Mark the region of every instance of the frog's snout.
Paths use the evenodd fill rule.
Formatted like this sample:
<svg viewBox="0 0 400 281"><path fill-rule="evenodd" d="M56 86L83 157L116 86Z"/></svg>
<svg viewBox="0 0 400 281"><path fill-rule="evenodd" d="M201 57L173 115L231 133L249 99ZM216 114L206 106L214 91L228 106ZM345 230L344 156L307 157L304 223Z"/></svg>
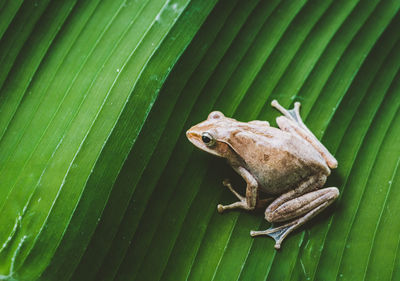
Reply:
<svg viewBox="0 0 400 281"><path fill-rule="evenodd" d="M199 139L198 133L196 133L196 131L190 129L186 131L186 136L189 141L196 145L198 143L198 139Z"/></svg>
<svg viewBox="0 0 400 281"><path fill-rule="evenodd" d="M186 131L186 136L189 140L193 138L194 136L195 138L195 133L189 129L189 130Z"/></svg>

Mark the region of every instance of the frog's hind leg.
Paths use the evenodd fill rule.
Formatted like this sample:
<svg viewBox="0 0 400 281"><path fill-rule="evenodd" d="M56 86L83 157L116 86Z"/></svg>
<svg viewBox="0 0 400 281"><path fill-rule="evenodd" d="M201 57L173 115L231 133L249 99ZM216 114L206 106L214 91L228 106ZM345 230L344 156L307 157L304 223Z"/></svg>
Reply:
<svg viewBox="0 0 400 281"><path fill-rule="evenodd" d="M315 200L308 206L313 208L301 217L292 221L277 227L273 228L272 227L264 231L251 231L250 234L252 236L267 235L271 237L275 240L275 248L280 249L282 241L293 231L314 217L322 211L332 203L336 199L339 194L337 188L333 187L317 190L326 194ZM304 195L308 197L308 194Z"/></svg>
<svg viewBox="0 0 400 281"><path fill-rule="evenodd" d="M265 211L265 216L266 220L272 223L280 222L284 222L284 224L275 228L271 228L264 231L250 231L251 236L267 235L275 239L275 248L279 249L282 242L286 236L322 211L327 207L338 197L339 193L338 189L334 187L319 189L326 182L326 175L322 174L318 174L310 177L299 185L298 187L283 194L274 200Z"/></svg>
<svg viewBox="0 0 400 281"><path fill-rule="evenodd" d="M295 134L309 142L323 157L330 168L336 168L338 164L337 160L334 157L328 150L315 136L307 127L302 120L299 112L300 108L300 102L295 102L293 109L287 110L280 105L276 100L271 101L271 105L280 111L284 116L277 117L276 121L278 125L281 130L289 132Z"/></svg>

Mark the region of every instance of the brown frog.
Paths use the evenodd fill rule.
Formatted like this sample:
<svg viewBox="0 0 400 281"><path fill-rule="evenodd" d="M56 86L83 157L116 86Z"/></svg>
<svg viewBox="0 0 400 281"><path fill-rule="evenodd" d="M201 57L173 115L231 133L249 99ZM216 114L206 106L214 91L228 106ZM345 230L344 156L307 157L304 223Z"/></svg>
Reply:
<svg viewBox="0 0 400 281"><path fill-rule="evenodd" d="M284 238L291 232L319 213L332 203L338 196L340 191L335 187L322 188L326 181L331 169L337 167L337 161L304 124L299 113L300 103L296 102L293 110L286 110L275 100L270 104L284 114L276 119L279 128L272 127L265 121L242 122L226 117L219 111L211 112L206 120L190 128L186 133L188 139L196 146L202 150L220 157L226 158L234 170L243 177L247 184L245 196L240 195L231 185L227 179L222 182L240 201L227 205L218 204L217 208L220 213L228 209L241 208L247 210L253 210L257 207L265 207L265 219L271 223L284 222L282 225L262 231L251 231L250 236L268 235L275 239L275 248L279 249ZM269 194L273 199L259 199L259 191Z"/></svg>

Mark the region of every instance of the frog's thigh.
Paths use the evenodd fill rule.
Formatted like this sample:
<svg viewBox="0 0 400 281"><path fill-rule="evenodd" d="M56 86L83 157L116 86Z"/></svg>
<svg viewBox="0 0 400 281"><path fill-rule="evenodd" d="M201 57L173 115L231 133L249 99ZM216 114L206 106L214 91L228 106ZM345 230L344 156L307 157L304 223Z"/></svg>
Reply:
<svg viewBox="0 0 400 281"><path fill-rule="evenodd" d="M281 130L286 131L290 133L298 136L304 139L312 145L323 157L330 168L336 168L338 163L334 157L327 149L303 123L299 124L291 120L284 116L280 116L275 119L278 125Z"/></svg>
<svg viewBox="0 0 400 281"><path fill-rule="evenodd" d="M319 212L315 213L312 217L324 209L328 206L338 197L339 193L338 189L335 187L330 187L322 189L307 193L299 197L290 200L283 203L279 207L272 211L270 211L267 209L265 214L266 218L269 222L281 222L290 220L301 216L308 213L317 208L323 205L324 207L319 209ZM310 216L307 220L312 218Z"/></svg>

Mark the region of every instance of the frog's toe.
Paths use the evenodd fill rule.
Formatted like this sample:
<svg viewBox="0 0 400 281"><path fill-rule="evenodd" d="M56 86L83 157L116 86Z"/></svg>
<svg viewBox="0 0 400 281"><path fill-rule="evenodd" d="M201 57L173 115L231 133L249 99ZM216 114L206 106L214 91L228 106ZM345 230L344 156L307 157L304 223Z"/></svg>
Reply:
<svg viewBox="0 0 400 281"><path fill-rule="evenodd" d="M250 232L250 236L254 237L259 235L261 235L257 233L260 231L255 231L251 230Z"/></svg>
<svg viewBox="0 0 400 281"><path fill-rule="evenodd" d="M231 185L230 180L228 179L224 179L222 182L223 185L227 187L230 185Z"/></svg>
<svg viewBox="0 0 400 281"><path fill-rule="evenodd" d="M224 209L224 206L220 204L217 205L217 210L219 213L223 213Z"/></svg>

